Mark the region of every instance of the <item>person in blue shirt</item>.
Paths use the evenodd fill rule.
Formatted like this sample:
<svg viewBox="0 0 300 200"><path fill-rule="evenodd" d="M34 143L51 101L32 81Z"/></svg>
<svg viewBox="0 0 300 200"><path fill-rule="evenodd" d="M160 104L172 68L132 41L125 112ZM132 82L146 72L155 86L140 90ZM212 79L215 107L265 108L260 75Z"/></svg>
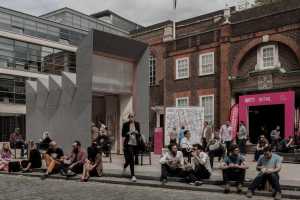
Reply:
<svg viewBox="0 0 300 200"><path fill-rule="evenodd" d="M181 140L184 138L185 126L182 126L179 131L178 137L180 138L178 138L179 142L178 144L180 145L181 144Z"/></svg>
<svg viewBox="0 0 300 200"><path fill-rule="evenodd" d="M281 195L281 189L279 181L279 173L281 169L282 159L283 158L278 155L272 152L272 147L269 146L263 149L264 153L259 159L257 162L257 169L259 173L250 185L248 189L247 196L249 198L251 198L256 189L262 184L266 183L267 180L271 185L273 189L274 193L275 200L279 200L282 198Z"/></svg>

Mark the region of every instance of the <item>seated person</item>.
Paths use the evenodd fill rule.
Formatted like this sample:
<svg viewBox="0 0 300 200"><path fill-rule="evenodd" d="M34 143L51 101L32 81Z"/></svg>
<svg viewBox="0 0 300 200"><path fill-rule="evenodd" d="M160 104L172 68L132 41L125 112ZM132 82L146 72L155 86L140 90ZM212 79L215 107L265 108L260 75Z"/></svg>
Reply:
<svg viewBox="0 0 300 200"><path fill-rule="evenodd" d="M101 151L107 155L109 155L111 146L111 142L110 139L107 134L107 129L106 127L104 128L100 131L98 136L96 140L97 141L97 145L100 147Z"/></svg>
<svg viewBox="0 0 300 200"><path fill-rule="evenodd" d="M161 168L161 178L160 178L163 184L165 184L167 181L167 177L169 176L173 176L182 177L184 173L184 160L182 152L177 150L177 145L173 143L168 146L168 152L166 152L160 160Z"/></svg>
<svg viewBox="0 0 300 200"><path fill-rule="evenodd" d="M240 155L240 151L238 146L236 145L231 145L229 155L225 156L224 161L222 168L223 176L223 180L225 184L225 188L224 192L229 194L230 190L230 186L229 181L233 181L237 183L237 192L240 193L242 192L242 186L244 182L245 178L246 169L248 168L246 165L245 159L244 157Z"/></svg>
<svg viewBox="0 0 300 200"><path fill-rule="evenodd" d="M263 153L263 149L267 147L268 145L269 147L269 144L267 140L264 135L261 135L259 139L258 144L257 143L255 154L254 159L256 162Z"/></svg>
<svg viewBox="0 0 300 200"><path fill-rule="evenodd" d="M14 149L21 149L21 157L24 157L24 151L26 147L26 145L22 135L21 136L20 129L18 128L16 128L14 132L10 134L10 140L9 138L10 143L10 147Z"/></svg>
<svg viewBox="0 0 300 200"><path fill-rule="evenodd" d="M248 189L247 196L248 198L252 198L252 196L255 191L259 186L264 185L268 180L271 185L273 189L275 197L274 199L276 200L280 200L281 198L281 189L279 181L279 173L281 169L282 157L281 157L274 153L272 153L272 148L269 146L264 148L263 152L264 152L263 156L260 157L257 163L257 170L260 172L250 185Z"/></svg>
<svg viewBox="0 0 300 200"><path fill-rule="evenodd" d="M185 130L184 133L184 137L181 141L180 147L184 157L187 157L189 162L191 162L191 153L192 149L191 134L189 130Z"/></svg>
<svg viewBox="0 0 300 200"><path fill-rule="evenodd" d="M194 179L191 180L192 182L199 181L203 179L209 179L211 175L212 172L208 155L204 152L204 147L203 147L199 144L194 144L193 147L192 157L191 162L193 171L192 176L194 176Z"/></svg>
<svg viewBox="0 0 300 200"><path fill-rule="evenodd" d="M88 159L86 159L83 169L83 172L80 180L86 182L92 176L98 176L96 177L102 176L103 172L103 167L101 151L98 149L96 140L95 140L89 148L88 146Z"/></svg>
<svg viewBox="0 0 300 200"><path fill-rule="evenodd" d="M292 153L294 150L294 141L293 137L290 136L288 140L285 139L285 138L280 141L278 147L279 152L286 153Z"/></svg>
<svg viewBox="0 0 300 200"><path fill-rule="evenodd" d="M47 150L49 147L49 145L52 140L50 137L48 132L44 132L43 135L42 139L40 139L40 143L38 149L43 150Z"/></svg>
<svg viewBox="0 0 300 200"><path fill-rule="evenodd" d="M73 145L72 143L72 149L73 147L71 154L64 159L62 168L61 169L61 174L67 176L73 176L75 175L83 172L83 166L85 162L86 157L86 153L85 152L81 147L81 143L78 141L74 141Z"/></svg>
<svg viewBox="0 0 300 200"><path fill-rule="evenodd" d="M218 157L218 159L219 163L224 156L225 152L225 150L223 146L220 142L218 136L215 136L214 139L211 140L208 144L208 156L209 154L211 168L213 168L214 158L217 157Z"/></svg>
<svg viewBox="0 0 300 200"><path fill-rule="evenodd" d="M44 156L44 161L45 159L47 169L45 174L43 175L42 179L44 179L48 177L51 174L58 170L61 166L63 162L64 158L64 154L62 149L58 147L55 141L51 141L53 142L50 142L49 147Z"/></svg>
<svg viewBox="0 0 300 200"><path fill-rule="evenodd" d="M2 149L0 155L0 171L7 171L8 173L9 167L9 162L11 161L12 155L9 144L8 143L4 143L2 147Z"/></svg>
<svg viewBox="0 0 300 200"><path fill-rule="evenodd" d="M29 144L30 150L29 154L29 158L30 159L21 161L21 167L24 169L22 170L25 174L25 172L32 172L32 169L39 168L41 168L42 164L42 161L40 152L38 151L36 146L32 140Z"/></svg>

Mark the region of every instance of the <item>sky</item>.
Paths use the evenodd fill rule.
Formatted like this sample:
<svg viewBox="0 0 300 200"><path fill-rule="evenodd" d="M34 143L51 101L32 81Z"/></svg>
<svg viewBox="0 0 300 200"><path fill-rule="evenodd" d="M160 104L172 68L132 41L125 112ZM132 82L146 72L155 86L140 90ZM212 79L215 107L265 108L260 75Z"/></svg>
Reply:
<svg viewBox="0 0 300 200"><path fill-rule="evenodd" d="M77 10L86 14L92 14L107 9L109 9L128 19L145 26L161 22L169 19L177 21L201 15L213 11L225 8L225 4L233 5L239 0L178 0L176 12L173 11L173 0L0 0L0 6L5 7L37 16L64 7L68 7Z"/></svg>

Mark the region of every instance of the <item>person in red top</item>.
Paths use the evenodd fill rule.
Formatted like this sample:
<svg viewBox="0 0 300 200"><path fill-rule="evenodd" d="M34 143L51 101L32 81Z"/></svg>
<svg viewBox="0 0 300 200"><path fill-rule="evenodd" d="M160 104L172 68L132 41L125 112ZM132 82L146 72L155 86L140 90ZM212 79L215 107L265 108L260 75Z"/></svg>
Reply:
<svg viewBox="0 0 300 200"><path fill-rule="evenodd" d="M72 145L73 148L71 153L70 155L65 157L63 162L63 166L61 170L61 174L67 176L67 177L77 175L75 174L80 174L83 172L83 168L86 158L86 153L82 147L81 148L81 143L78 141L74 141L74 142Z"/></svg>
<svg viewBox="0 0 300 200"><path fill-rule="evenodd" d="M10 134L10 140L9 138L11 148L17 149L15 148L21 149L21 157L24 157L24 150L26 147L26 145L22 135L21 136L20 129L18 128L16 128L14 132Z"/></svg>

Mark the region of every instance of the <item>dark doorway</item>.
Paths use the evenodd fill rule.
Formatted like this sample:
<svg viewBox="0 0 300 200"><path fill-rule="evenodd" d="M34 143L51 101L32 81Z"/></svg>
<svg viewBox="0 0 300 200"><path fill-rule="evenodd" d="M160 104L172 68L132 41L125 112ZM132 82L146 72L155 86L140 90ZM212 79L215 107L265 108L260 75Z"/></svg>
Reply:
<svg viewBox="0 0 300 200"><path fill-rule="evenodd" d="M284 118L285 120L284 111L284 106L283 104L281 105L275 105L259 106L255 106L249 107L249 130L250 142L256 145L259 135L265 135L268 140L270 141L270 132L274 129L275 129L277 125L280 126L281 134L282 139L284 136Z"/></svg>

